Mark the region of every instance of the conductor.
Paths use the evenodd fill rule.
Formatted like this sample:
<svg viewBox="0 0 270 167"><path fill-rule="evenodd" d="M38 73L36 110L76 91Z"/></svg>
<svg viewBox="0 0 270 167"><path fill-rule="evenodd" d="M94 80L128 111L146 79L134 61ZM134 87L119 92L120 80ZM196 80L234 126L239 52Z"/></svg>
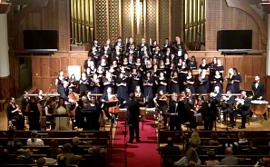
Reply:
<svg viewBox="0 0 270 167"><path fill-rule="evenodd" d="M134 130L136 134L136 141L138 142L140 141L139 132L139 112L140 114L139 104L136 100L135 102L135 95L134 93L130 93L129 98L130 96L130 100L127 104L128 121L130 136L129 143L133 143L134 135Z"/></svg>

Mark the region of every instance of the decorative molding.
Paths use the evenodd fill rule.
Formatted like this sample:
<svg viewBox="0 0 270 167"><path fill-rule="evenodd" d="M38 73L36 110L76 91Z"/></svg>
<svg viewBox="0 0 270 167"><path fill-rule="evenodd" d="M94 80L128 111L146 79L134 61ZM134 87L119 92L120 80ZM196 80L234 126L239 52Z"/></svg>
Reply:
<svg viewBox="0 0 270 167"><path fill-rule="evenodd" d="M264 45L267 45L267 27L264 22L261 18L259 14L252 8L249 5L248 1L244 0L226 0L228 6L230 7L239 9L243 11L249 15L255 22L257 25L261 34L261 40Z"/></svg>
<svg viewBox="0 0 270 167"><path fill-rule="evenodd" d="M4 14L9 12L10 11L10 7L12 5L8 3L1 3L0 1L0 14Z"/></svg>

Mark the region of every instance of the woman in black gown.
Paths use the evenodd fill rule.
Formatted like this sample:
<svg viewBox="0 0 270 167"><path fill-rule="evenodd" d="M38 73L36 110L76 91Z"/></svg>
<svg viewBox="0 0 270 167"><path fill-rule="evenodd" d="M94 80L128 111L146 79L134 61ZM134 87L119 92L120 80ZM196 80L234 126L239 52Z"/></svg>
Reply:
<svg viewBox="0 0 270 167"><path fill-rule="evenodd" d="M167 81L165 77L163 72L160 72L159 77L157 81L158 89L158 91L162 90L163 92L167 93Z"/></svg>
<svg viewBox="0 0 270 167"><path fill-rule="evenodd" d="M85 95L85 92L91 89L88 87L90 86L89 83L89 78L87 78L86 73L82 73L82 76L79 82L80 86L80 95L83 95L81 96Z"/></svg>
<svg viewBox="0 0 270 167"><path fill-rule="evenodd" d="M140 74L137 70L136 67L132 67L132 71L130 75L130 82L129 93L131 93L135 91L135 87L140 84L140 79L141 75Z"/></svg>
<svg viewBox="0 0 270 167"><path fill-rule="evenodd" d="M217 85L218 86L221 93L223 92L223 78L219 72L220 71L216 71L215 74L215 76L211 79L210 83L211 82L212 85L213 83L212 91L214 91L214 89Z"/></svg>
<svg viewBox="0 0 270 167"><path fill-rule="evenodd" d="M68 81L69 83L69 87L73 93L74 92L77 93L78 81L76 81L76 79L75 74L72 74L69 79Z"/></svg>
<svg viewBox="0 0 270 167"><path fill-rule="evenodd" d="M178 93L176 94L180 93L180 90L178 82L178 75L177 71L173 71L172 74L171 79L170 92L171 94L174 93Z"/></svg>
<svg viewBox="0 0 270 167"><path fill-rule="evenodd" d="M24 117L20 110L19 109L17 104L16 106L15 100L16 99L12 97L9 104L6 109L7 110L8 118L10 125L12 124L12 119L16 120L16 124L15 125L13 124L17 130L24 130Z"/></svg>
<svg viewBox="0 0 270 167"><path fill-rule="evenodd" d="M193 71L189 70L185 81L184 84L186 87L187 89L188 87L193 95L195 93L194 82L195 81L193 75L192 77L192 72Z"/></svg>
<svg viewBox="0 0 270 167"><path fill-rule="evenodd" d="M55 82L56 87L57 85L57 93L60 94L60 97L64 97L65 96L64 85L64 79L65 81L64 73L65 72L61 71L60 70L59 75L56 79Z"/></svg>
<svg viewBox="0 0 270 167"><path fill-rule="evenodd" d="M185 91L185 87L184 83L186 80L187 75L189 70L189 68L186 64L186 62L182 62L182 66L178 69L179 73L179 82L178 80L180 91Z"/></svg>
<svg viewBox="0 0 270 167"><path fill-rule="evenodd" d="M233 82L234 92L232 93L240 93L240 83L242 82L242 78L240 74L240 72L239 74L236 68L233 68L234 73L233 78Z"/></svg>
<svg viewBox="0 0 270 167"><path fill-rule="evenodd" d="M100 81L97 74L94 74L93 77L90 82L91 89L91 93L96 94L100 94L101 93L100 88Z"/></svg>
<svg viewBox="0 0 270 167"><path fill-rule="evenodd" d="M198 67L197 66L197 62L195 56L192 56L190 60L189 65L190 69L197 69Z"/></svg>
<svg viewBox="0 0 270 167"><path fill-rule="evenodd" d="M208 91L209 87L208 80L208 76L207 78L205 70L202 70L200 73L200 74L197 81L198 86L197 91L197 93L202 94L206 94Z"/></svg>
<svg viewBox="0 0 270 167"><path fill-rule="evenodd" d="M128 96L127 81L127 78L123 76L125 75L122 73L120 73L118 78L116 82L116 86L118 87L117 92L117 94L120 105L121 106L128 101L129 97Z"/></svg>
<svg viewBox="0 0 270 167"><path fill-rule="evenodd" d="M143 81L144 91L144 95L146 99L146 100L148 103L147 105L149 108L154 107L153 98L153 85L154 81L152 77L151 78L151 73L149 70L146 74L146 75Z"/></svg>
<svg viewBox="0 0 270 167"><path fill-rule="evenodd" d="M28 118L29 126L29 130L41 130L41 124L42 108L40 104L35 98L31 98L30 102L27 106Z"/></svg>
<svg viewBox="0 0 270 167"><path fill-rule="evenodd" d="M101 110L99 104L97 102L96 98L93 96L92 95L90 102L84 101L83 99L84 106L87 113L86 120L86 125L84 129L87 130L99 130L100 126L99 121L101 114Z"/></svg>
<svg viewBox="0 0 270 167"><path fill-rule="evenodd" d="M233 77L233 70L231 67L228 71L228 76L226 78L227 84L226 88L226 92L229 91L233 93L234 92L236 91L234 91L233 82L234 80L233 79L234 75Z"/></svg>
<svg viewBox="0 0 270 167"><path fill-rule="evenodd" d="M209 69L209 65L207 63L205 58L202 59L202 64L200 64L199 69L200 70L208 70Z"/></svg>

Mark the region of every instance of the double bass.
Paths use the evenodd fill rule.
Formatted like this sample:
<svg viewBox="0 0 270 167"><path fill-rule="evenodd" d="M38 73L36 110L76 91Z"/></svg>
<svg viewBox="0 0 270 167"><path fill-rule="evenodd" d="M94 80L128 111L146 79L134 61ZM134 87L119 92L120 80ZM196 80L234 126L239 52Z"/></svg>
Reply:
<svg viewBox="0 0 270 167"><path fill-rule="evenodd" d="M116 114L120 112L120 108L119 105L117 105L113 107L109 107L108 112L114 114ZM115 95L109 99L109 102L114 102L119 101L117 97Z"/></svg>

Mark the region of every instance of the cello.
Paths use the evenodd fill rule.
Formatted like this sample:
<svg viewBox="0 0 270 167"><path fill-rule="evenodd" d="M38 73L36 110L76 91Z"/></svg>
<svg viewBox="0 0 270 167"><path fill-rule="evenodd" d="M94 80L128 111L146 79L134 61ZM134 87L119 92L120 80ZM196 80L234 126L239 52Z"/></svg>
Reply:
<svg viewBox="0 0 270 167"><path fill-rule="evenodd" d="M119 105L117 105L113 107L109 107L108 112L111 113L116 114L120 112L120 108ZM117 97L115 96L114 96L110 98L109 101L110 102L114 102L119 101Z"/></svg>
<svg viewBox="0 0 270 167"><path fill-rule="evenodd" d="M68 96L68 98L72 100L71 104L76 104L79 100L80 99L78 94L71 91ZM71 112L72 116L75 116L75 112L77 107L76 105L73 110Z"/></svg>

